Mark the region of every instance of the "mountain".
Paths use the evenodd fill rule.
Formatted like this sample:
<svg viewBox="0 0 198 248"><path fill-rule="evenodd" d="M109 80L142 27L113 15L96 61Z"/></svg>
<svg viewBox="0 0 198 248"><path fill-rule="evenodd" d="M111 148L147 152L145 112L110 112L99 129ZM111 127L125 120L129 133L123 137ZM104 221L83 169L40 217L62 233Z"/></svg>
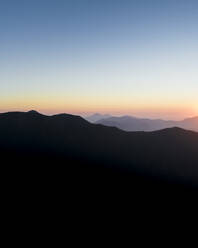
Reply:
<svg viewBox="0 0 198 248"><path fill-rule="evenodd" d="M169 121L157 119L145 119L137 118L130 116L123 116L121 117L111 117L103 119L99 119L101 120L95 122L95 123L100 124L107 126L116 127L123 130L128 131L153 131L174 127L179 127L187 130L198 131L198 117L186 119L182 121Z"/></svg>
<svg viewBox="0 0 198 248"><path fill-rule="evenodd" d="M51 180L56 180L53 178L60 178L64 181L71 180L76 184L81 186L86 182L97 183L101 188L104 183L104 177L109 182L112 175L116 175L120 178L115 180L119 185L128 181L132 188L140 188L147 189L150 184L157 191L162 181L170 185L180 185L197 186L198 182L198 133L188 131L178 128L172 128L154 132L132 132L128 133L113 127L107 127L102 125L92 124L80 117L66 114L62 114L51 116L46 116L34 111L28 112L13 112L0 114L0 153L1 161L6 161L6 164L2 164L4 168L8 168L9 172L14 171L17 175L26 173L25 178L29 175L42 175L42 178L47 178ZM125 179L121 179L120 175L126 175Z"/></svg>
<svg viewBox="0 0 198 248"><path fill-rule="evenodd" d="M97 113L94 114L83 118L92 123L93 123L98 121L102 119L110 118L111 116L112 115L104 114L104 115Z"/></svg>
<svg viewBox="0 0 198 248"><path fill-rule="evenodd" d="M198 117L193 117L195 118L188 118L182 121L178 122L177 123L178 126L185 129L190 130L198 131Z"/></svg>

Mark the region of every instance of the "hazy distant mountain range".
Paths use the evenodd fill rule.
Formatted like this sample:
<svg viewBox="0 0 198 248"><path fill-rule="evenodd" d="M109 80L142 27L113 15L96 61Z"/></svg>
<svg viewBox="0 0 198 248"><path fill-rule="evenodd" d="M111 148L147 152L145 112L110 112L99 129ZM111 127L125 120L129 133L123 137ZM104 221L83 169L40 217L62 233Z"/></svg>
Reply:
<svg viewBox="0 0 198 248"><path fill-rule="evenodd" d="M25 179L32 175L37 177L42 173L42 178L48 178L52 181L59 182L60 176L63 182L68 180L72 180L72 185L78 185L80 188L86 182L98 178L98 183L100 187L104 186L104 177L106 174L109 181L109 173L116 172L117 176L125 172L128 177L128 182L133 183L133 190L140 186L144 190L148 188L149 181L160 181L185 183L189 183L194 185L198 184L198 133L184 130L179 128L173 128L152 132L126 132L113 127L108 127L96 124L92 124L80 117L66 114L62 114L51 116L46 116L31 110L30 112L16 112L0 114L0 153L1 161L7 161L2 166L18 173L25 173ZM121 183L121 179L115 180L120 184L125 183L126 177ZM125 117L121 117L125 120L133 120L133 118ZM141 128L152 129L147 126L142 126ZM159 190L159 186L154 187L155 190ZM138 122L135 118L133 123ZM185 124L190 122L186 119ZM89 187L93 187L91 183Z"/></svg>
<svg viewBox="0 0 198 248"><path fill-rule="evenodd" d="M92 123L94 123L100 120L112 117L112 116L108 114L104 114L103 116L103 114L95 113L95 114L85 117L86 120Z"/></svg>
<svg viewBox="0 0 198 248"><path fill-rule="evenodd" d="M87 118L85 118L89 121L92 120L91 122L98 124L101 124L107 126L116 127L122 130L127 131L154 131L163 129L167 128L176 127L182 128L187 130L198 131L198 117L191 118L185 119L181 121L169 121L158 119L143 119L130 116L123 116L119 117L111 116L105 116L97 114L97 118L94 122L94 115Z"/></svg>

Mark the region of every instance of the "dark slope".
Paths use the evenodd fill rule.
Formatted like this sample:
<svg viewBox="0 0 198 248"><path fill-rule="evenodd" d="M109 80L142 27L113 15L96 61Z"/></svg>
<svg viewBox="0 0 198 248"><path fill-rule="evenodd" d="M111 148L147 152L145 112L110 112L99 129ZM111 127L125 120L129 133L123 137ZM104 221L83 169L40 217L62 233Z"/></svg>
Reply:
<svg viewBox="0 0 198 248"><path fill-rule="evenodd" d="M86 181L90 179L95 181L96 177L101 184L104 179L109 180L112 175L116 175L116 180L121 180L120 176L127 177L128 182L139 186L146 188L149 184L156 189L156 185L171 183L167 185L174 185L196 186L198 181L198 134L177 128L168 129L160 131L148 133L140 132L128 133L115 128L92 124L80 117L64 114L52 116L45 116L33 111L25 113L19 112L0 114L0 154L2 159L6 159L3 166L14 166L16 172L21 167L21 173L29 169L37 174L51 171L50 177L54 174L58 177L68 178L68 176L80 180Z"/></svg>

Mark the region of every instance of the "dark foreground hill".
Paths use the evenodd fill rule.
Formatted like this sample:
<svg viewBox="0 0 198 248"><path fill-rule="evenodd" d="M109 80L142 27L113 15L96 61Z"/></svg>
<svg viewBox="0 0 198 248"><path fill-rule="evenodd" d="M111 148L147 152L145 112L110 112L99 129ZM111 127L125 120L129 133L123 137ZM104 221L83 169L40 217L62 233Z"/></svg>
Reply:
<svg viewBox="0 0 198 248"><path fill-rule="evenodd" d="M147 133L141 132L125 132L115 128L92 124L80 117L64 114L49 116L42 115L34 111L28 112L16 112L0 114L0 145L1 167L5 169L17 179L22 177L28 180L33 179L35 184L38 178L56 183L72 181L72 185L80 188L86 184L92 189L94 183L99 188L104 188L107 183L114 188L120 189L124 185L125 189L135 192L142 190L153 190L158 191L177 188L186 189L195 189L198 184L198 133L187 131L177 128L166 129L161 131Z"/></svg>

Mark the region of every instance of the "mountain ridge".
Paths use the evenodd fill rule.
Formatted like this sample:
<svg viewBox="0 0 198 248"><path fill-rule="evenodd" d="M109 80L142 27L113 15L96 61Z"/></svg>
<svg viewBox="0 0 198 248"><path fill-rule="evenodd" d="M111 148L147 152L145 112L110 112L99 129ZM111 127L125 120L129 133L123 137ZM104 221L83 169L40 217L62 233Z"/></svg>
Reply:
<svg viewBox="0 0 198 248"><path fill-rule="evenodd" d="M80 175L86 178L88 174L90 179L93 175L89 172L94 170L95 177L100 169L102 178L108 172L113 172L124 173L140 178L146 177L155 181L157 180L182 184L194 185L198 185L198 133L181 129L177 127L151 132L126 132L113 127L108 127L98 124L92 124L78 116L63 114L51 116L40 115L36 113L22 112L7 113L0 114L0 156L12 161L15 157L14 165L18 160L26 165L27 161L36 160L42 169L44 165L54 163L59 167L61 164L65 170L74 170L77 175L80 170Z"/></svg>
<svg viewBox="0 0 198 248"><path fill-rule="evenodd" d="M177 127L198 132L198 117L187 118L181 121L175 121L169 120L157 119L139 118L131 116L122 116L118 117L112 116L112 117L101 119L93 123L100 124L107 126L113 126L126 131L148 131L146 132L153 131L173 127Z"/></svg>

